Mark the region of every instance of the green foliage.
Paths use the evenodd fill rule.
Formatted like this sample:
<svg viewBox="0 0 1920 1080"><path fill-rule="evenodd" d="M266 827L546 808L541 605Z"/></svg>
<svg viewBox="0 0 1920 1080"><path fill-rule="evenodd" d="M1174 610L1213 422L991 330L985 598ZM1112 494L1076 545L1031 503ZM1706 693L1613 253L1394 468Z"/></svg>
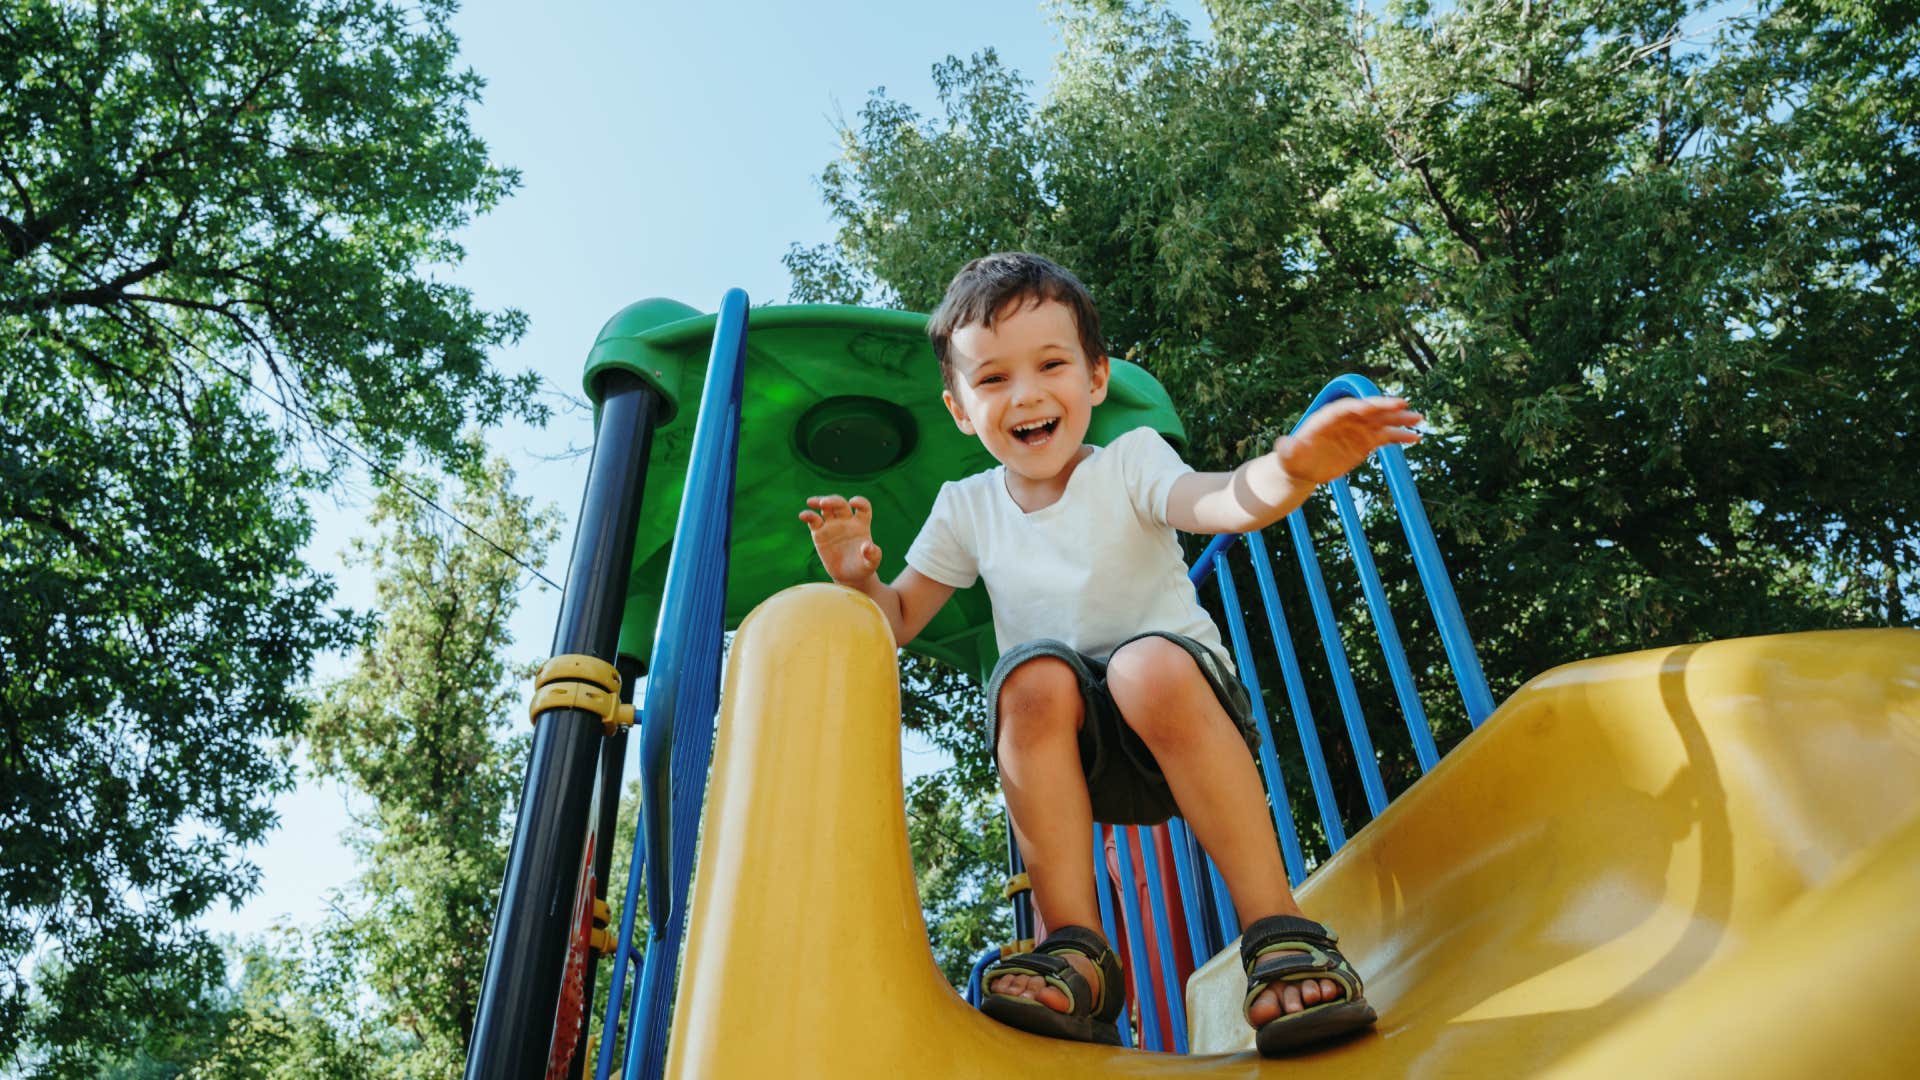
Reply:
<svg viewBox="0 0 1920 1080"><path fill-rule="evenodd" d="M909 784L906 796L909 840L920 897L937 963L955 988L964 988L974 961L983 948L1013 940L1010 906L1002 891L1006 881L1006 819L996 790L970 789L954 782L953 775L944 771L921 776Z"/></svg>
<svg viewBox="0 0 1920 1080"><path fill-rule="evenodd" d="M324 688L307 728L312 757L320 774L344 779L371 804L353 841L364 865L331 943L363 969L381 1027L405 1035L403 1059L390 1061L383 1075L428 1078L460 1074L485 965L487 946L529 739L512 714L533 672L531 665L509 666L509 620L523 586L522 562L538 566L558 532L557 513L512 492L512 470L497 460L461 490L450 510L479 537L452 523L396 482L381 489L368 522L380 537L354 543L359 562L377 581L380 630L361 652L352 674ZM437 498L437 488L415 477L406 486Z"/></svg>
<svg viewBox="0 0 1920 1080"><path fill-rule="evenodd" d="M962 262L997 247L1037 249L1076 269L1099 301L1112 352L1143 362L1175 396L1198 468L1225 468L1269 445L1331 375L1354 370L1409 396L1430 416L1430 436L1410 456L1497 698L1552 664L1642 647L1788 630L1912 622L1920 578L1920 444L1911 427L1920 372L1920 32L1912 5L1770 0L1747 12L1681 1L1347 5L1320 0L1219 0L1205 39L1157 3L1082 0L1058 11L1065 46L1044 101L990 52L935 65L938 116L874 94L820 179L840 229L833 243L789 252L795 296L930 308ZM1385 500L1367 499L1367 521L1443 747L1466 729ZM1355 619L1344 630L1392 788L1417 775L1370 629ZM1324 670L1308 686L1337 777L1353 775ZM1317 654L1297 582L1281 583L1303 657ZM1341 567L1331 565L1338 611L1361 606ZM1351 791L1343 805L1350 827L1365 816ZM1316 505L1315 533L1338 533Z"/></svg>
<svg viewBox="0 0 1920 1080"><path fill-rule="evenodd" d="M400 1038L379 1019L365 1019L355 995L365 976L350 960L351 951L336 947L325 932L311 936L285 931L277 940L235 948L241 974L237 985L218 1000L219 1036L186 1062L183 1080L305 1080L316 1076L334 1080L369 1080L396 1075L387 1064L404 1056Z"/></svg>
<svg viewBox="0 0 1920 1080"><path fill-rule="evenodd" d="M357 621L328 607L333 587L298 559L311 527L301 492L328 484L348 461L344 439L391 466L410 450L463 469L479 461L463 430L514 413L538 421L543 410L521 403L533 383L493 371L486 353L521 332L522 315L485 312L430 271L460 258L450 233L508 193L516 178L491 164L465 119L480 80L457 67L446 2L189 4L11 1L0 4L0 494L0 843L7 855L0 897L0 1062L50 1075L82 1075L95 1054L131 1054L158 1031L145 1018L185 1014L222 977L221 953L192 923L217 901L239 902L255 888L256 871L236 853L272 827L271 797L290 785L290 764L271 748L301 733L306 708L296 693L316 652L354 641Z"/></svg>
<svg viewBox="0 0 1920 1080"><path fill-rule="evenodd" d="M965 986L974 959L984 947L1013 940L1011 910L1001 891L1006 881L1007 827L986 739L984 700L974 679L940 663L905 652L901 654L903 727L926 738L953 759L950 766L910 781L906 793L908 837L922 907L939 966L956 988Z"/></svg>

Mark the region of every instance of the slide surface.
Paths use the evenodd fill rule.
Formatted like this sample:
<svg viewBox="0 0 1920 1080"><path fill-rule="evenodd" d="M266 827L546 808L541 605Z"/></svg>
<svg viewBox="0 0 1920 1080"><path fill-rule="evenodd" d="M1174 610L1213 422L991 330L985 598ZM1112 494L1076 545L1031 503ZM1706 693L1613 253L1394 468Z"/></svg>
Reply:
<svg viewBox="0 0 1920 1080"><path fill-rule="evenodd" d="M958 999L932 964L911 871L902 809L895 654L885 621L866 598L832 585L807 585L775 595L742 624L732 649L667 1073L675 1077L1278 1076L1913 1076L1920 1071L1920 630L1804 634L1648 651L1569 665L1536 678L1307 881L1300 898L1308 913L1336 927L1383 1018L1373 1033L1295 1059L1261 1061L1237 1012L1243 982L1229 953L1200 970L1187 988L1196 1050L1219 1051L1180 1057L1043 1040L993 1024Z"/></svg>

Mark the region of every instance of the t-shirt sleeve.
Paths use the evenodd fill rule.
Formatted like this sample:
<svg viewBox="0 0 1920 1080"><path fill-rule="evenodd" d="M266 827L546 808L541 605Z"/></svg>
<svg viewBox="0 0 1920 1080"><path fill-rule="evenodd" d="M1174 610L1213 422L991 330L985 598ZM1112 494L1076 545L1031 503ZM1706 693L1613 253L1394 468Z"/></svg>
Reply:
<svg viewBox="0 0 1920 1080"><path fill-rule="evenodd" d="M955 484L950 482L942 485L932 510L909 549L906 563L924 576L956 589L970 588L978 579L977 557L965 540L973 534L962 519L962 502Z"/></svg>
<svg viewBox="0 0 1920 1080"><path fill-rule="evenodd" d="M1136 509L1156 525L1167 526L1166 510L1172 486L1183 476L1194 471L1158 432L1144 427L1130 431L1112 444L1112 448L1120 451L1119 462L1123 482Z"/></svg>

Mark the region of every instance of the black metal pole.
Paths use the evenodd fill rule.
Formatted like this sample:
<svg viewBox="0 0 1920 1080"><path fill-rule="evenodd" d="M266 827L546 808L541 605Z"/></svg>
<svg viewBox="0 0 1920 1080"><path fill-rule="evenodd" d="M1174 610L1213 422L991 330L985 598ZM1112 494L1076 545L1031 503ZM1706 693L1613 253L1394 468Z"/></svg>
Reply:
<svg viewBox="0 0 1920 1080"><path fill-rule="evenodd" d="M544 1076L552 1038L587 831L591 797L603 735L601 717L581 709L565 708L543 713L536 727L491 943L465 1076L470 1080L519 1080ZM656 393L632 373L613 371L604 377L599 425L552 654L585 654L614 662L634 547L639 505L657 410Z"/></svg>

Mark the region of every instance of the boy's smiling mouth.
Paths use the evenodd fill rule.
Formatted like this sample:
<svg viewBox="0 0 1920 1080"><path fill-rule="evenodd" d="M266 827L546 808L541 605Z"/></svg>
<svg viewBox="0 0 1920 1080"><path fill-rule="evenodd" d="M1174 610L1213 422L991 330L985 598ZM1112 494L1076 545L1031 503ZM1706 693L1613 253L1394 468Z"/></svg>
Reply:
<svg viewBox="0 0 1920 1080"><path fill-rule="evenodd" d="M1038 447L1048 443L1058 426L1060 418L1054 417L1029 421L1015 426L1010 430L1015 439L1030 447Z"/></svg>

